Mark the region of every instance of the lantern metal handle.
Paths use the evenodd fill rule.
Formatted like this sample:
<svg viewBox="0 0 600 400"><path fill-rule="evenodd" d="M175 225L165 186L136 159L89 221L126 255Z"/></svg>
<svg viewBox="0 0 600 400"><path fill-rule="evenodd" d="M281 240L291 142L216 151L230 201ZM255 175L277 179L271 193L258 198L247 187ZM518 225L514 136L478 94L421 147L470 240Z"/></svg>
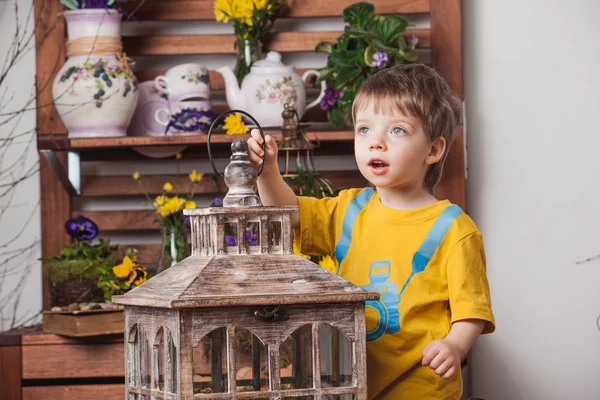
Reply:
<svg viewBox="0 0 600 400"><path fill-rule="evenodd" d="M259 176L262 172L266 155L266 140L265 135L262 128L259 124L254 117L253 117L248 113L242 110L231 110L223 113L218 116L212 123L209 129L208 134L207 142L208 154L211 165L213 170L217 176L224 178L224 174L219 173L216 168L214 162L212 155L210 143L211 136L213 128L216 126L217 122L229 114L234 113L239 113L243 114L249 118L255 124L259 131L263 140L262 149L263 147L263 155L262 159L263 161L260 166L257 176Z"/></svg>
<svg viewBox="0 0 600 400"><path fill-rule="evenodd" d="M263 307L262 311L257 310L253 313L255 318L258 319L269 322L287 320L289 316L285 311L280 309L280 305L278 305L269 311L266 307Z"/></svg>

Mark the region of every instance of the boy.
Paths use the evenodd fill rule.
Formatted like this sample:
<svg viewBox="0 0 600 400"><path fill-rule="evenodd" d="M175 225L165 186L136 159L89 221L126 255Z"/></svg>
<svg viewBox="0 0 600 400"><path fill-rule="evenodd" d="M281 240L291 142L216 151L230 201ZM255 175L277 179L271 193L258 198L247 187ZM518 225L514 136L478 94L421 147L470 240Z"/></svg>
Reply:
<svg viewBox="0 0 600 400"><path fill-rule="evenodd" d="M298 205L300 212L294 224L302 253L335 256L338 275L368 290L381 292L381 301L366 303L368 399L460 399L462 388L460 362L480 334L493 332L495 328L486 273L482 238L473 221L457 206L446 200L439 201L433 196L459 117L459 104L441 77L428 66L412 64L383 69L365 81L357 93L353 106L356 162L361 173L375 188L343 190L338 197L321 199L297 197L281 177L277 161L277 146L272 137L266 136L266 152L263 171L258 180L259 193L264 205ZM262 161L262 139L256 129L248 141L251 161L257 168Z"/></svg>

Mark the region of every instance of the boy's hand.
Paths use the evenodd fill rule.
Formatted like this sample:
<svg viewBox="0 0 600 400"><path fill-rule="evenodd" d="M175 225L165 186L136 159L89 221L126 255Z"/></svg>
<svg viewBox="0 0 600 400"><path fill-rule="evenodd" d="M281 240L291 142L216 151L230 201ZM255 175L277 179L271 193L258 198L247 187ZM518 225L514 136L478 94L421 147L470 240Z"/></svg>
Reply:
<svg viewBox="0 0 600 400"><path fill-rule="evenodd" d="M460 350L458 346L452 342L446 339L433 341L426 346L422 353L423 357L422 362L422 366L428 366L435 371L435 373L445 379L450 378L460 367Z"/></svg>
<svg viewBox="0 0 600 400"><path fill-rule="evenodd" d="M258 129L252 129L251 134L251 138L248 139L249 159L258 172L263 161L262 158L264 153L262 148L263 140ZM277 161L278 151L277 145L274 139L269 135L265 135L266 145L266 153L264 161L264 165L262 173L267 174L272 171L278 169Z"/></svg>

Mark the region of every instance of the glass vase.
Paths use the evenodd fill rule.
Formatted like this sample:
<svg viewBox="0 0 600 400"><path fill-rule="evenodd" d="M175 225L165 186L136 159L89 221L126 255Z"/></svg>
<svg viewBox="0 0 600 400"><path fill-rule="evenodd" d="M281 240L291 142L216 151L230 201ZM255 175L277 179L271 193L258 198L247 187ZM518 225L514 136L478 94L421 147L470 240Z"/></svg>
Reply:
<svg viewBox="0 0 600 400"><path fill-rule="evenodd" d="M238 37L236 46L237 48L237 60L235 68L235 74L239 84L241 85L243 78L249 73L251 65L262 57L262 43L258 40L251 40Z"/></svg>

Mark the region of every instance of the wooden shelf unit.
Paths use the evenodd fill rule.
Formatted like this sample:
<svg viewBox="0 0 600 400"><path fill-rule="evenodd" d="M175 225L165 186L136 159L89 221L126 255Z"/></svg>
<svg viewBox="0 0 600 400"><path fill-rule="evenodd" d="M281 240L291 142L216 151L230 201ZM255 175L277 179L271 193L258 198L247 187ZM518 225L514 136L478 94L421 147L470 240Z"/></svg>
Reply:
<svg viewBox="0 0 600 400"><path fill-rule="evenodd" d="M123 346L121 337L99 337L94 340L66 339L37 332L30 335L24 335L10 345L0 345L0 393L10 393L11 399L52 398L58 400L77 398L111 400L122 399ZM91 139L68 139L65 128L52 102L52 80L64 63L66 29L62 16L63 7L58 0L34 0L36 28L36 64L38 149L55 153L57 163L66 168L68 152L77 152L82 159L108 162L121 159L141 159L130 149L134 147L190 145L190 153L205 159L206 136L144 138L138 137ZM371 0L378 14L429 15L431 23L430 28L410 30L419 37L419 51L431 53L431 66L439 72L459 96L463 96L461 0ZM57 255L70 240L63 228L64 222L73 215L73 196L67 192L46 158L40 155L40 170L42 257ZM233 54L233 35L212 35L212 40L201 40L203 35L150 35L124 38L125 52L129 55L160 57L189 54ZM214 0L146 0L136 12L137 21L214 21ZM437 194L466 208L463 136L461 127L447 160L443 179ZM124 211L85 213L99 222L101 230L128 231L157 230L149 211ZM315 44L323 40L335 40L340 32L287 32L275 33L265 44L265 52L272 49L285 53L313 51ZM139 195L128 176L100 176L81 181L81 198ZM289 8L286 18L319 18L340 16L343 9L358 0L288 0ZM305 130L309 137L321 141L324 154L352 154L352 132L314 126ZM359 172L319 171L339 188L362 185L364 181ZM199 189L204 194L221 194L224 189L221 179L207 173ZM142 263L157 259L160 252L159 245L137 245ZM157 193L169 175L144 176L146 185L151 193ZM233 137L216 134L210 141L221 154L225 154ZM156 70L134 70L139 81L151 80L164 71ZM217 72L210 71L211 89L223 90L225 82ZM311 123L324 121L325 115L321 110L310 110L306 117ZM43 297L45 310L51 308L46 283ZM128 11L136 9L140 0L127 2ZM222 112L227 108L215 105L215 111Z"/></svg>

